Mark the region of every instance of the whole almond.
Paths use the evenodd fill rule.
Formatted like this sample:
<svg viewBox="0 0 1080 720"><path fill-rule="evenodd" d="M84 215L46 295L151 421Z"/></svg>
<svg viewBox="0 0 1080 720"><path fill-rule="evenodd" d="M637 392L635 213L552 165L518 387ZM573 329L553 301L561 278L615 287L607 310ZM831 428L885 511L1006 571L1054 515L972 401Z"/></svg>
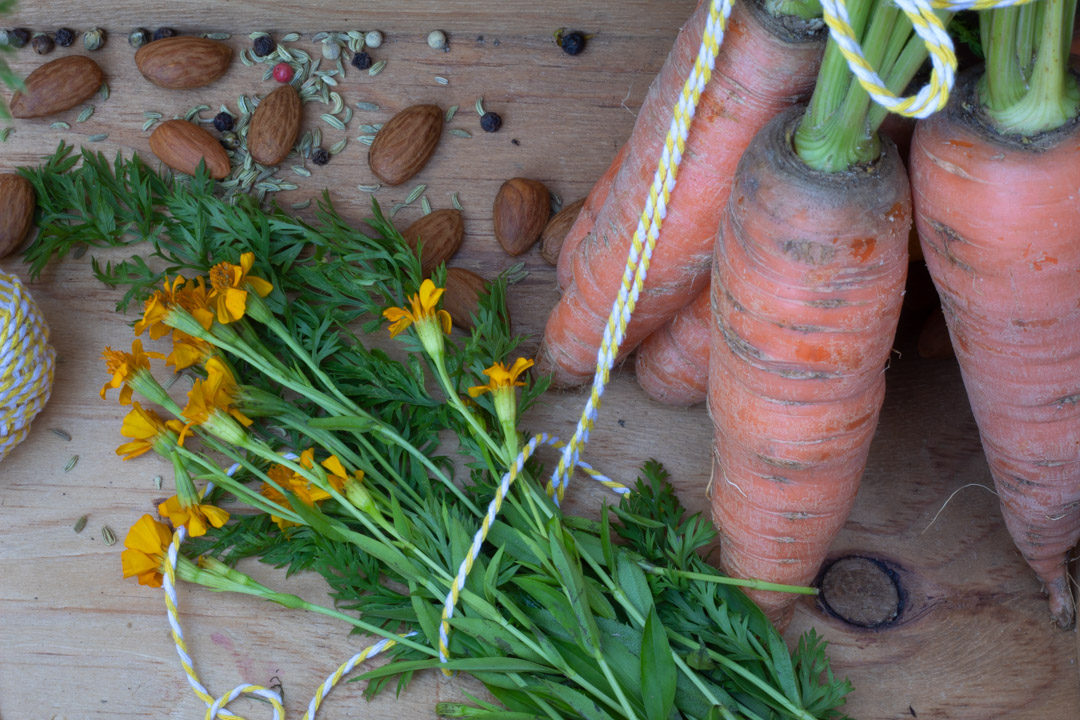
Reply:
<svg viewBox="0 0 1080 720"><path fill-rule="evenodd" d="M193 175L197 170L200 160L205 161L206 168L211 177L221 180L230 174L230 163L227 153L220 143L210 133L188 121L176 119L160 123L149 138L150 149L163 163L176 170Z"/></svg>
<svg viewBox="0 0 1080 720"><path fill-rule="evenodd" d="M540 253L543 259L553 266L558 264L558 259L565 237L579 215L586 198L582 198L565 207L553 216L542 231L540 240L541 246Z"/></svg>
<svg viewBox="0 0 1080 720"><path fill-rule="evenodd" d="M444 122L444 112L436 105L422 104L408 107L395 115L379 130L369 149L368 160L372 172L386 185L399 185L412 177L424 167L434 152L441 136Z"/></svg>
<svg viewBox="0 0 1080 720"><path fill-rule="evenodd" d="M78 105L93 96L104 80L104 75L99 65L88 57L75 55L59 58L39 66L24 81L25 89L14 93L10 102L10 114L16 118L31 118L51 115Z"/></svg>
<svg viewBox="0 0 1080 720"><path fill-rule="evenodd" d="M476 273L462 268L453 267L447 269L445 290L441 298L442 306L450 315L453 324L464 330L471 330L474 325L472 316L478 314L480 295L487 291L487 281Z"/></svg>
<svg viewBox="0 0 1080 720"><path fill-rule="evenodd" d="M263 165L272 166L280 164L288 155L297 141L302 119L302 101L293 85L286 84L281 86L261 101L252 116L247 137L248 151L253 159Z"/></svg>
<svg viewBox="0 0 1080 720"><path fill-rule="evenodd" d="M156 85L170 89L188 89L204 86L218 79L228 70L233 56L233 49L225 43L196 36L183 35L150 42L140 47L135 54L136 66L145 78Z"/></svg>
<svg viewBox="0 0 1080 720"><path fill-rule="evenodd" d="M439 265L449 260L460 248L464 235L464 223L462 213L453 208L434 211L413 222L402 234L409 245L414 251L421 245L421 268L424 276L428 276Z"/></svg>
<svg viewBox="0 0 1080 720"><path fill-rule="evenodd" d="M520 255L528 250L539 238L550 216L550 194L545 185L538 181L520 177L511 179L503 183L496 196L493 207L494 230L496 238L505 251L512 256Z"/></svg>
<svg viewBox="0 0 1080 720"><path fill-rule="evenodd" d="M21 176L13 173L0 174L0 259L13 252L21 245L31 226L36 204L35 192L30 182Z"/></svg>

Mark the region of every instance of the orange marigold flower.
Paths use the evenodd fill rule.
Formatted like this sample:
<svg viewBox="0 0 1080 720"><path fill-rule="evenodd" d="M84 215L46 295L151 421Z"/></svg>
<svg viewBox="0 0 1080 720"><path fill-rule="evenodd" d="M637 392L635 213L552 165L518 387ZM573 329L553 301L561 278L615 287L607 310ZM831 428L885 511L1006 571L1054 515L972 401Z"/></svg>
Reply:
<svg viewBox="0 0 1080 720"><path fill-rule="evenodd" d="M311 483L305 478L286 466L278 464L268 470L267 475L282 488L291 493L302 503L313 508L317 503L329 498L331 495ZM270 484L264 483L260 489L260 494L276 504L286 508L293 507L284 494ZM271 518L283 531L287 528L298 524L276 515L271 514ZM312 467L313 449L308 455L308 451L302 453L300 461L303 466L308 468ZM305 464L305 455L307 455L307 464Z"/></svg>
<svg viewBox="0 0 1080 720"><path fill-rule="evenodd" d="M144 408L137 401L133 403L133 408L125 417L122 424L121 432L124 437L131 438L131 442L122 444L116 451L125 461L142 455L154 448L163 438L170 444L177 442L176 437L183 429L182 423L176 419L165 421L153 410Z"/></svg>
<svg viewBox="0 0 1080 720"><path fill-rule="evenodd" d="M186 527L190 537L199 537L205 535L209 525L218 528L222 527L227 521L230 516L228 512L211 504L185 504L178 496L174 495L158 505L158 512L169 520L174 528Z"/></svg>
<svg viewBox="0 0 1080 720"><path fill-rule="evenodd" d="M409 297L411 308L397 307L386 308L383 313L384 317L392 323L389 329L392 338L413 324L417 324L420 332L420 325L434 323L441 327L443 333L449 334L451 330L451 318L448 311L435 309L445 289L436 287L431 279L425 279L417 293Z"/></svg>
<svg viewBox="0 0 1080 720"><path fill-rule="evenodd" d="M518 379L523 372L533 366L534 361L519 357L509 369L502 362L497 362L482 372L489 378L488 384L469 387L468 392L471 397L477 397L485 392L499 393L515 387L524 386L525 382Z"/></svg>
<svg viewBox="0 0 1080 720"><path fill-rule="evenodd" d="M181 444L191 426L205 424L217 412L230 415L246 427L253 422L234 406L237 395L237 383L232 373L220 358L212 357L206 363L207 378L196 380L188 394L188 402L182 412L187 421L183 428L180 438Z"/></svg>
<svg viewBox="0 0 1080 720"><path fill-rule="evenodd" d="M102 354L107 363L107 370L112 378L101 387L100 396L104 399L109 388L121 388L119 399L120 404L130 404L133 391L129 384L137 373L150 371L150 358L160 359L164 357L161 353L144 352L140 339L134 339L131 353L112 350L110 346L105 348Z"/></svg>
<svg viewBox="0 0 1080 720"><path fill-rule="evenodd" d="M163 286L163 290L157 290L145 301L143 317L134 324L134 334L139 335L148 330L150 338L155 340L168 335L171 329L164 321L171 307L177 303L177 293L187 280L182 276L178 275L170 281L166 279Z"/></svg>
<svg viewBox="0 0 1080 720"><path fill-rule="evenodd" d="M209 306L214 311L219 322L225 324L239 320L245 316L247 301L247 289L253 291L260 297L265 297L273 290L272 284L261 278L247 275L254 263L254 253L246 252L240 256L240 265L224 262L215 265L210 271L210 280L211 288L208 297Z"/></svg>
<svg viewBox="0 0 1080 720"><path fill-rule="evenodd" d="M213 322L214 312L210 307L209 292L203 277L197 277L194 283L188 284L178 290L175 295L176 304L194 317L204 329L209 330Z"/></svg>
<svg viewBox="0 0 1080 720"><path fill-rule="evenodd" d="M202 362L213 353L214 347L211 343L178 330L174 330L172 338L173 342L172 350L166 357L166 366L174 366L176 371L191 367Z"/></svg>
<svg viewBox="0 0 1080 720"><path fill-rule="evenodd" d="M169 528L146 513L132 527L124 541L125 549L121 555L124 578L137 576L139 584L155 587L162 586L162 566L172 538Z"/></svg>

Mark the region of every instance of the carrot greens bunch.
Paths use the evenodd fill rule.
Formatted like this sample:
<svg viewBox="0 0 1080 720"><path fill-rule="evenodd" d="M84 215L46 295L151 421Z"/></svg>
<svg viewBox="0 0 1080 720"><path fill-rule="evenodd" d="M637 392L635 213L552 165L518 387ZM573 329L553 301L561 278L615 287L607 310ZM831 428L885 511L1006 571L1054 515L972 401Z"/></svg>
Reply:
<svg viewBox="0 0 1080 720"><path fill-rule="evenodd" d="M499 703L443 704L436 711L445 716L578 718L835 718L850 686L832 675L821 637L807 633L793 652L737 585L794 591L799 589L726 578L697 554L715 535L701 517L686 517L659 465L647 463L636 486L617 507L604 506L593 519L564 514L542 488L545 474L531 451L538 439L521 434L521 413L547 386L527 373L529 361L518 358L505 307L506 273L491 283L469 336L453 335L440 303L444 270L423 279L418 258L375 206L364 230L348 225L325 199L313 225L245 198L223 201L205 173L183 182L152 173L137 157L113 161L84 151L80 159L63 146L42 167L21 171L34 183L41 209L41 235L27 253L35 269L81 245L143 247L147 256L93 266L103 281L128 288L123 301L143 304L131 352L108 349L106 394L117 388L133 408L123 424L123 456L156 452L174 461L176 494L157 511L189 536L175 569L180 579L338 618L346 628L395 640L390 663L364 674L371 693L423 670L467 671L482 681ZM132 527L122 559L125 574L159 584L172 529L147 513ZM258 582L235 566L250 556L293 572L314 571L326 578L333 603L319 605ZM193 380L185 395L155 379L162 360ZM403 341L394 354L372 346L369 334ZM101 204L85 202L106 187Z"/></svg>

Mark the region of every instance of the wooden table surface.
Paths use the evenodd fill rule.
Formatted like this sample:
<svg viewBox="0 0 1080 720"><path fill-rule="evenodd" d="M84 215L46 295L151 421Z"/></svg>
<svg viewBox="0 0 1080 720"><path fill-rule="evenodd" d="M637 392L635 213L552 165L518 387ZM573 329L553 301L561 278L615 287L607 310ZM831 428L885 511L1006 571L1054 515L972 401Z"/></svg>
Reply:
<svg viewBox="0 0 1080 720"><path fill-rule="evenodd" d="M234 48L246 47L251 31L301 32L306 40L317 30L382 29L387 39L375 56L388 62L382 74L349 73L341 89L347 102L372 101L384 109L356 116L345 134L323 127L328 141L357 136L359 123L385 121L394 110L419 101L462 107L452 126L472 130L472 139L446 135L433 161L414 182L375 194L388 207L422 181L435 208L448 207L455 191L465 208L467 239L455 263L491 276L512 263L492 237L490 204L501 181L518 174L541 180L568 201L584 195L630 132L636 108L693 3L689 0L452 2L436 0L294 3L245 0L169 3L26 0L0 26L107 28L109 44L94 55L107 74L112 93L87 122L76 123L77 108L55 118L19 121L0 151L0 170L35 162L63 140L80 144L96 133L109 133L100 150L149 153L142 111L182 114L196 103L234 105L239 93L267 91L261 69L235 63L225 78L203 89L161 91L137 75L126 37L132 27L171 25L184 32L230 31ZM830 641L835 669L856 684L847 709L854 718L1063 719L1080 717L1076 633L1052 629L1038 583L1013 548L1003 525L954 361L918 359L914 339L927 308L928 282L915 267L880 426L857 504L832 553L872 557L889 567L905 600L898 621L883 630L863 630L847 624L810 599L801 602L789 638L813 626ZM202 718L205 708L186 685L168 632L162 595L120 577L120 545L105 546L100 530L107 525L120 535L162 495L151 478L170 475L164 462L151 456L122 464L115 454L123 409L97 396L105 379L101 347L128 345L130 319L113 310L119 294L93 280L89 255L53 265L29 287L51 325L58 360L53 397L26 441L0 465L0 718ZM367 642L334 621L197 588L180 588L181 617L198 672L213 692L222 694L241 682L283 685L290 717L300 717L319 681ZM613 476L627 478L650 456L665 462L688 506L702 510L710 468L710 425L705 408L669 409L647 400L624 369L610 386L586 459ZM433 717L434 702L480 689L474 681L431 673L418 678L405 693L365 703L358 684L344 684L331 694L319 718ZM362 144L352 141L344 152L303 180L282 201L304 200L326 187L346 218L365 218L371 197L355 187L372 181ZM529 274L510 296L515 326L534 346L557 294L553 271L534 249L523 258ZM530 430L569 434L585 399L581 392L552 393L527 418ZM325 599L325 586L315 577L284 578L255 564L250 571L313 600ZM569 57L552 44L552 33L562 25L595 33L584 55ZM506 121L497 134L480 133L472 106L479 96ZM6 57L24 74L42 61L27 48ZM450 52L431 51L424 38L435 27L449 33ZM579 482L574 506L587 513L600 496ZM231 706L248 717L269 717L269 708L246 699ZM25 265L12 256L2 266L26 279ZM404 224L420 215L415 203L396 218ZM307 109L307 125L319 124L317 106ZM70 121L70 131L50 128L53 119ZM89 520L79 535L72 528L82 514ZM80 460L68 473L63 470L73 454ZM49 430L66 430L69 442Z"/></svg>

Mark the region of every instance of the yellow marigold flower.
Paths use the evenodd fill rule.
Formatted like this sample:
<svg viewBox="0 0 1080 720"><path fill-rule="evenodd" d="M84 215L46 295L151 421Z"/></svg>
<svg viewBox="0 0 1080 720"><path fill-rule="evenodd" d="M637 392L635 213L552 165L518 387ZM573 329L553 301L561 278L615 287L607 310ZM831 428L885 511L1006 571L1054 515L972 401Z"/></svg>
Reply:
<svg viewBox="0 0 1080 720"><path fill-rule="evenodd" d="M333 488L339 492L343 492L346 482L349 478L348 473L341 461L335 455L331 454L328 458L320 463L328 472L328 481ZM354 472L355 479L360 480L363 476L363 472L358 470Z"/></svg>
<svg viewBox="0 0 1080 720"><path fill-rule="evenodd" d="M131 438L132 442L124 443L115 452L125 460L140 456L153 449L158 442L164 441L170 445L177 442L176 438L183 429L183 424L176 419L165 421L153 410L144 408L137 401L133 403L133 408L125 417L122 424L121 432L124 437Z"/></svg>
<svg viewBox="0 0 1080 720"><path fill-rule="evenodd" d="M142 319L136 322L134 326L135 335L140 335L145 331L149 330L150 338L155 340L168 335L171 329L164 321L171 307L177 303L177 293L187 280L182 276L178 275L170 282L167 278L163 285L163 290L157 290L144 302L144 313Z"/></svg>
<svg viewBox="0 0 1080 720"><path fill-rule="evenodd" d="M132 526L124 542L125 548L121 555L124 578L137 576L139 584L155 587L162 586L162 566L172 538L171 533L166 525L145 514Z"/></svg>
<svg viewBox="0 0 1080 720"><path fill-rule="evenodd" d="M267 475L280 486L291 493L302 503L313 508L318 503L330 497L328 493L312 484L305 478L297 474L291 468L278 464L267 471ZM286 508L292 505L283 494L271 485L264 483L260 489L260 494L276 504ZM271 514L271 518L283 531L289 527L298 525L296 523ZM303 466L308 468L312 467L313 449L302 453L300 462ZM304 463L307 454L307 464Z"/></svg>
<svg viewBox="0 0 1080 720"><path fill-rule="evenodd" d="M186 285L176 291L175 296L175 301L177 305L185 310L195 318L204 329L209 330L213 322L214 313L210 306L209 292L203 277L197 277L194 283Z"/></svg>
<svg viewBox="0 0 1080 720"><path fill-rule="evenodd" d="M163 359L163 354L143 351L141 340L137 339L133 341L131 353L112 350L110 346L105 348L102 354L107 363L107 371L112 378L101 387L100 396L104 399L109 388L121 388L119 399L120 404L130 404L133 391L129 384L140 371L150 373L150 358Z"/></svg>
<svg viewBox="0 0 1080 720"><path fill-rule="evenodd" d="M188 394L188 402L182 412L187 421L181 433L180 445L192 426L205 424L214 419L215 413L227 414L246 427L253 422L234 406L237 393L237 383L231 372L220 358L211 357L206 363L207 378L196 380Z"/></svg>
<svg viewBox="0 0 1080 720"><path fill-rule="evenodd" d="M183 526L187 528L190 537L199 537L205 534L209 525L218 528L222 527L230 516L228 512L211 504L185 504L178 496L174 495L158 505L158 513L167 518L175 528Z"/></svg>
<svg viewBox="0 0 1080 720"><path fill-rule="evenodd" d="M190 335L179 330L174 330L172 338L173 344L172 350L166 357L166 366L174 366L176 371L191 367L202 362L214 352L214 346L208 342Z"/></svg>
<svg viewBox="0 0 1080 720"><path fill-rule="evenodd" d="M495 393L502 390L523 386L525 382L518 379L523 372L533 366L534 361L519 357L509 369L503 363L497 362L482 372L489 378L488 384L469 387L468 392L471 397L477 397L485 392Z"/></svg>
<svg viewBox="0 0 1080 720"><path fill-rule="evenodd" d="M418 332L421 323L434 321L439 324L445 334L449 334L451 330L451 318L448 311L435 309L444 291L443 287L438 289L430 279L424 279L418 292L410 297L411 310L403 307L395 307L387 308L383 313L384 317L392 323L389 329L392 338L414 323L418 325Z"/></svg>
<svg viewBox="0 0 1080 720"><path fill-rule="evenodd" d="M264 297L272 291L273 285L266 280L247 275L254 263L254 253L246 252L240 256L240 265L224 262L215 265L210 271L210 281L211 287L208 297L208 302L220 323L225 324L239 320L245 316L247 301L247 288L253 291L260 297Z"/></svg>

